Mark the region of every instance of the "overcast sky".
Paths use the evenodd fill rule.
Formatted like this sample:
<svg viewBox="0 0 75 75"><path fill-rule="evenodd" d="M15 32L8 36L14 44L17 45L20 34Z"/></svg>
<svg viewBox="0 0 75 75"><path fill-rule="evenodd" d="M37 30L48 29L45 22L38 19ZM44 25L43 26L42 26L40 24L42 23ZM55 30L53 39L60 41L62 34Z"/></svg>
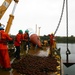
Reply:
<svg viewBox="0 0 75 75"><path fill-rule="evenodd" d="M64 0L19 0L19 1L16 8L14 15L13 25L12 23L12 25L9 33L12 34L17 34L18 32L18 30L22 29L23 31L23 33L26 29L31 28L34 30L35 33L36 29L36 25L37 23L37 30L38 28L41 27L40 30L40 35L47 35L51 33L54 33L58 24L62 9L63 1ZM69 32L68 31L69 36L74 35L75 37L75 0L68 0L68 25L69 25L68 30ZM56 36L66 36L66 18L65 11L66 13L66 9L65 7L62 20L59 28L56 34ZM11 13L14 6L14 2L13 0L11 4L5 13L3 17L0 21L0 22L6 26L7 24L7 23L9 16ZM0 0L0 5L1 5L4 0ZM38 33L38 29L37 31L37 35Z"/></svg>

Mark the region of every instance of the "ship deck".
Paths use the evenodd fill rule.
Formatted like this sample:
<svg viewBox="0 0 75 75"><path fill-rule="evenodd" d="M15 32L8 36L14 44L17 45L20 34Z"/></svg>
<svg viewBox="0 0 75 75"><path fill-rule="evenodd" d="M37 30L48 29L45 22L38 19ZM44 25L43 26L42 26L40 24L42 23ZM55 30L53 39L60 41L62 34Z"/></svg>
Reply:
<svg viewBox="0 0 75 75"><path fill-rule="evenodd" d="M38 48L37 49L33 48L29 50L26 50L26 51L25 50L21 50L21 54L20 55L21 55L21 58L27 55L34 55L34 56L47 57L49 55L50 48L49 47L43 47L43 50L40 49ZM56 72L49 72L48 75L62 75L62 69L61 68L62 68L62 63L61 63L61 56L57 55L55 57L56 60L57 60L57 62L59 65L56 67L57 68L57 71ZM25 75L25 74L21 74L14 69L12 68L10 71L4 71L0 69L0 75ZM11 63L12 63L16 61L17 62L17 61L20 61L15 59L13 56L10 57L11 58ZM10 52L12 52L10 51ZM13 55L13 54L12 54Z"/></svg>

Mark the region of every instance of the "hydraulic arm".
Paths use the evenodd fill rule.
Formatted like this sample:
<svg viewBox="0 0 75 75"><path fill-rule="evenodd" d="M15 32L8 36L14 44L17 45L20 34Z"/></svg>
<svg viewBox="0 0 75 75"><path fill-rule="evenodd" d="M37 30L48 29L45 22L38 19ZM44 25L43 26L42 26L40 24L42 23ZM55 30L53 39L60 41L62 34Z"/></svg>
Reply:
<svg viewBox="0 0 75 75"><path fill-rule="evenodd" d="M1 6L0 7L0 20L9 6L11 4L12 0L5 0Z"/></svg>
<svg viewBox="0 0 75 75"><path fill-rule="evenodd" d="M5 0L1 6L0 7L0 19L1 19L5 12L8 8L12 1L12 0ZM18 0L14 0L17 4L18 2Z"/></svg>
<svg viewBox="0 0 75 75"><path fill-rule="evenodd" d="M9 17L6 27L5 32L9 33L11 25L12 25L12 22L14 18L14 12L17 4L19 0L14 0L15 3L11 14L10 13ZM0 19L1 19L6 11L13 0L5 0L1 6L0 7Z"/></svg>
<svg viewBox="0 0 75 75"><path fill-rule="evenodd" d="M12 23L13 22L15 9L18 2L18 0L14 0L15 2L12 12L9 16L9 21L8 19L7 25L5 31L5 32L9 33Z"/></svg>

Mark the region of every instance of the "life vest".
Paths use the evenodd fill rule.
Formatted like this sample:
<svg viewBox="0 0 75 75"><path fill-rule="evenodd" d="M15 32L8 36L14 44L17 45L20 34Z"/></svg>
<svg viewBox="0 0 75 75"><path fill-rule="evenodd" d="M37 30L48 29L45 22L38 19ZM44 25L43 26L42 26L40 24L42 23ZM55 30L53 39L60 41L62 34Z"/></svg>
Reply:
<svg viewBox="0 0 75 75"><path fill-rule="evenodd" d="M0 41L1 43L5 43L6 40L7 42L7 40L3 32L1 30L0 33Z"/></svg>
<svg viewBox="0 0 75 75"><path fill-rule="evenodd" d="M23 39L23 34L20 34L18 33L15 38L15 42L14 45L16 46L20 46L21 42Z"/></svg>
<svg viewBox="0 0 75 75"><path fill-rule="evenodd" d="M7 42L12 40L12 38L5 32L3 31L5 30L0 30L0 50L6 50L4 49L8 50L7 43Z"/></svg>
<svg viewBox="0 0 75 75"><path fill-rule="evenodd" d="M29 41L30 40L29 35L30 34L26 33L24 35L24 39L25 41Z"/></svg>
<svg viewBox="0 0 75 75"><path fill-rule="evenodd" d="M0 30L0 41L2 38L2 34Z"/></svg>

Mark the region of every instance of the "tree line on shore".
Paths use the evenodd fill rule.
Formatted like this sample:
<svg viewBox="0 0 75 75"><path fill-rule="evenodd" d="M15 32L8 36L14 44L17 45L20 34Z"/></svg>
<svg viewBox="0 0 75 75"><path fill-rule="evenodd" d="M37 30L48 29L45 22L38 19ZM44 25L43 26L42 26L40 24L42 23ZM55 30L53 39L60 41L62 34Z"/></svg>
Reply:
<svg viewBox="0 0 75 75"><path fill-rule="evenodd" d="M75 37L73 36L69 36L68 38L65 36L55 36L55 39L57 43L68 43L66 42L71 43L75 43ZM43 41L45 40L50 41L50 40L49 36L43 35L45 36L40 36L40 40ZM15 35L11 35L11 37L15 39ZM14 40L11 42L8 43L12 43Z"/></svg>
<svg viewBox="0 0 75 75"><path fill-rule="evenodd" d="M71 43L75 43L75 37L73 36L65 37L67 36L55 36L56 42L59 43L68 43L66 42ZM45 36L40 36L40 39L43 40L50 40L49 37L50 36L43 35Z"/></svg>

